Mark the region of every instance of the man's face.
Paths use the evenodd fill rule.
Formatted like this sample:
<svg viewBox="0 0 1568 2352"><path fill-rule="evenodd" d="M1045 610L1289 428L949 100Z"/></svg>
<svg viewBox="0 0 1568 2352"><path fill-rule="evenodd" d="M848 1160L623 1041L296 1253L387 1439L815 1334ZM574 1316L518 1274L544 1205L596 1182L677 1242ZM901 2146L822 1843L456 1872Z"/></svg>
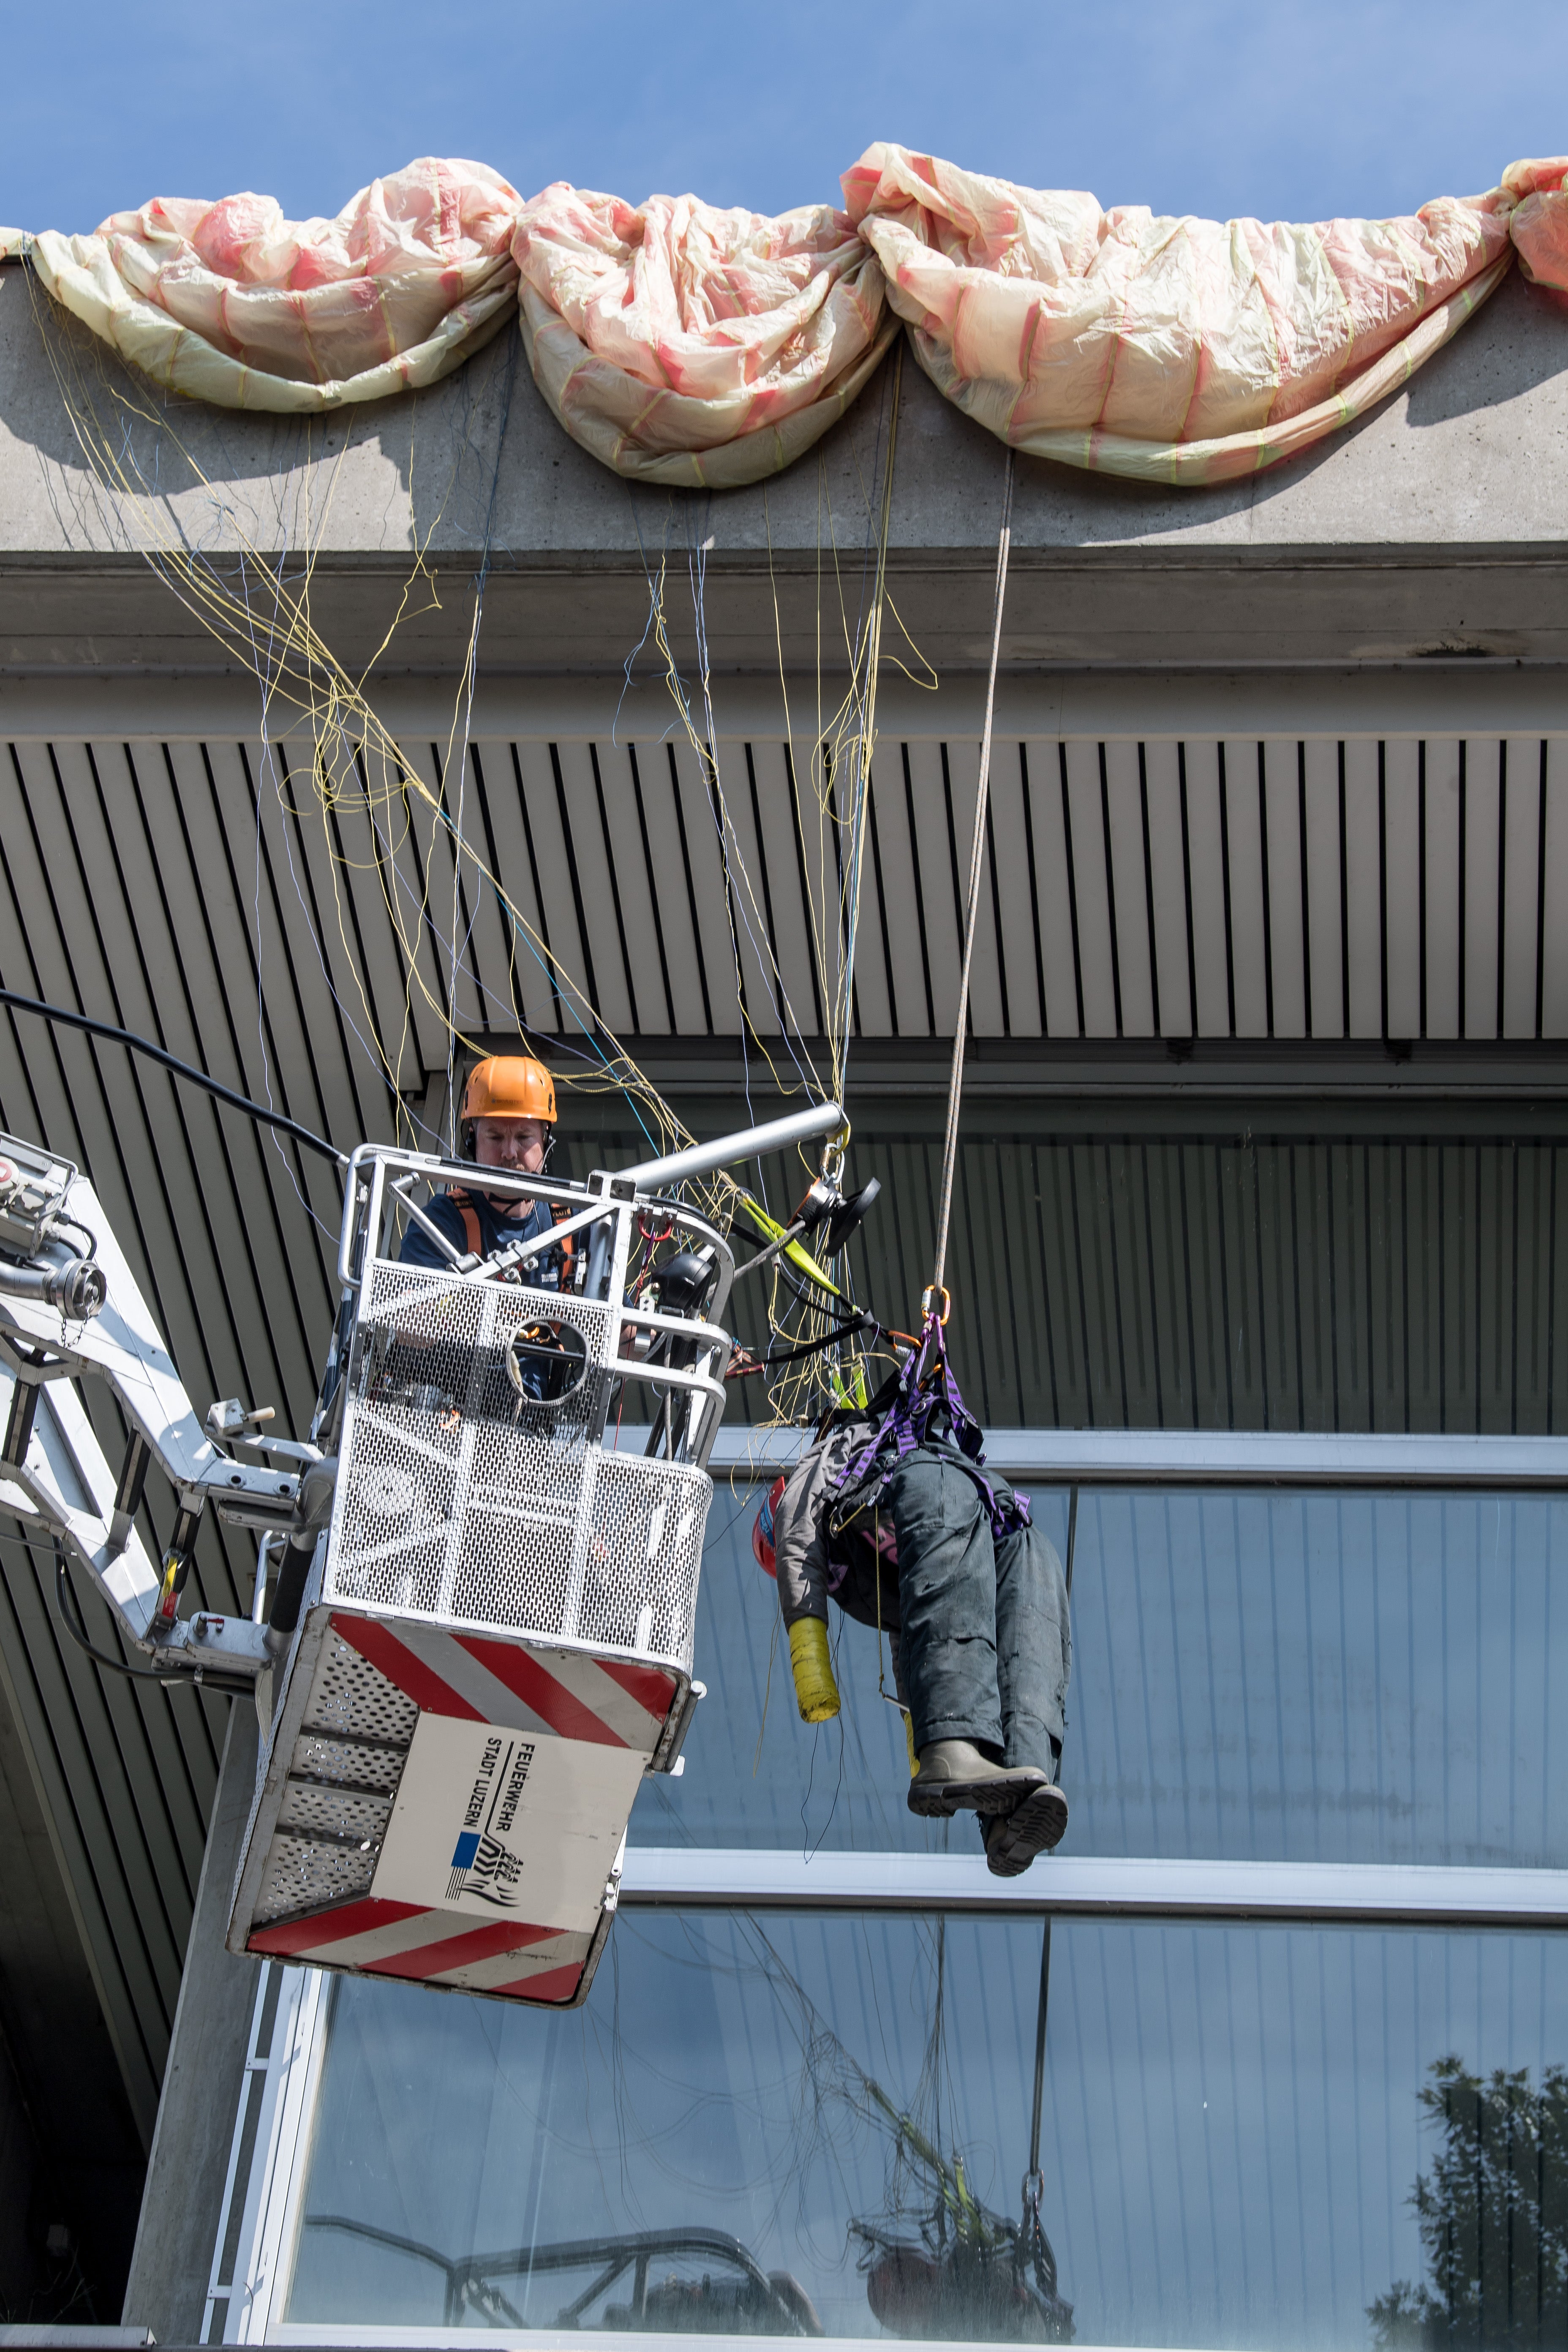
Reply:
<svg viewBox="0 0 1568 2352"><path fill-rule="evenodd" d="M530 1118L477 1118L474 1129L474 1150L477 1164L524 1174L536 1174L543 1165L549 1130L542 1121Z"/></svg>

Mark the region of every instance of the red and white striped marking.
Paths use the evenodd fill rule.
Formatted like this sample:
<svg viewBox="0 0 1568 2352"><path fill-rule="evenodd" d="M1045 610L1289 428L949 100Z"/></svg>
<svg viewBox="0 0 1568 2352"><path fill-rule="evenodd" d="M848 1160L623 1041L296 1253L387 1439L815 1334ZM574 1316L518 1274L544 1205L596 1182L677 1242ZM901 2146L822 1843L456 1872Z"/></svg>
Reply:
<svg viewBox="0 0 1568 2352"><path fill-rule="evenodd" d="M398 1620L395 1631L386 1621L333 1612L333 1630L425 1712L483 1722L518 1730L652 1754L678 1689L675 1676L663 1669L566 1651L537 1649L478 1635L451 1633Z"/></svg>
<svg viewBox="0 0 1568 2352"><path fill-rule="evenodd" d="M512 1920L476 1924L464 1915L365 1896L303 1919L257 1928L247 1941L250 1951L302 1963L546 2003L568 2002L578 1988L591 1937Z"/></svg>
<svg viewBox="0 0 1568 2352"><path fill-rule="evenodd" d="M555 1759L574 1746L582 1755L570 1795L595 1818L572 1826L573 1801L552 1801L550 1822L531 1832L537 1899L575 1921L572 1927L475 1917L474 1911L394 1898L428 1892L422 1871L413 1885L398 1886L391 1832L378 1884L393 1879L391 1892L354 1897L295 1920L255 1928L246 1941L248 1950L312 1964L544 2003L567 2003L578 1990L594 1933L580 1924L597 1914L608 1866L624 1829L631 1794L617 1786L656 1748L679 1687L675 1675L659 1668L333 1611L332 1631L426 1716L549 1740ZM426 1799L445 1811L449 1774L427 1771L411 1791L406 1764L393 1825L409 1800Z"/></svg>

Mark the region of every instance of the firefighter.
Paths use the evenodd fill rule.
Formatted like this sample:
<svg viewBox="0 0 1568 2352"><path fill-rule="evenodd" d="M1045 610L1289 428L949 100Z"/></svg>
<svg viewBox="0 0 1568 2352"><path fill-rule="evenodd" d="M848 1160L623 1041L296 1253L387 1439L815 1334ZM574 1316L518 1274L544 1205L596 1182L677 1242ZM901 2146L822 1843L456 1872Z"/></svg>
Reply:
<svg viewBox="0 0 1568 2352"><path fill-rule="evenodd" d="M477 1063L468 1077L460 1110L459 1153L468 1162L514 1174L539 1175L548 1163L557 1114L554 1084L547 1067L528 1056L490 1056ZM453 1187L433 1197L426 1213L458 1249L484 1257L511 1244L548 1232L554 1220L548 1202L489 1193L477 1188ZM533 1288L559 1288L571 1248L568 1244L529 1261L521 1277ZM417 1223L410 1223L399 1254L404 1263L441 1270L446 1265L433 1239Z"/></svg>
<svg viewBox="0 0 1568 2352"><path fill-rule="evenodd" d="M867 1409L828 1414L799 1464L772 1489L753 1531L753 1550L775 1579L802 1719L820 1723L840 1712L828 1642L828 1597L848 1616L889 1634L899 1696L910 1726L910 1810L931 1817L975 1811L993 1874L1014 1876L1058 1843L1067 1824L1068 1804L1057 1781L1070 1664L1069 1607L1056 1548L1029 1523L1027 1500L984 1469L979 1432L945 1370L932 1391L923 1391L913 1361Z"/></svg>

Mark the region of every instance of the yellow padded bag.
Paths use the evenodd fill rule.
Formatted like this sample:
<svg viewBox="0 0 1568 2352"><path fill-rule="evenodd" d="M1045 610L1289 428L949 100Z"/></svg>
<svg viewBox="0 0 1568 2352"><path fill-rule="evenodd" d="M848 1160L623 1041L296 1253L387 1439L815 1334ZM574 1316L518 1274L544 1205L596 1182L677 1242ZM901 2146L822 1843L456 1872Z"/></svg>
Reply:
<svg viewBox="0 0 1568 2352"><path fill-rule="evenodd" d="M835 1718L840 1711L840 1700L831 1662L826 1622L815 1617L802 1617L789 1627L790 1654L798 1707L803 1721L818 1724Z"/></svg>

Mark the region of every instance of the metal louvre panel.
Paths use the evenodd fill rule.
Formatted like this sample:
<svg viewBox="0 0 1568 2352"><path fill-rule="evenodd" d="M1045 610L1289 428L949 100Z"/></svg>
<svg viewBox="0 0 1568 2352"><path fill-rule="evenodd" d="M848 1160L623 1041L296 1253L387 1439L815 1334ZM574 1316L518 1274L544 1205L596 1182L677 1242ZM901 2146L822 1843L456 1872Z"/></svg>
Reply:
<svg viewBox="0 0 1568 2352"><path fill-rule="evenodd" d="M468 828L468 838L482 841L484 857L492 874L506 877L506 886L520 919L517 923L496 908L500 939L495 973L486 975L489 991L511 1005L515 1017L542 1030L556 1026L556 992L544 954L552 945L540 868L522 785L520 754L514 744L488 740L469 746L478 805L477 824Z"/></svg>
<svg viewBox="0 0 1568 2352"><path fill-rule="evenodd" d="M1546 772L1541 825L1542 866L1538 903L1546 912L1541 929L1542 1034L1552 1037L1568 1036L1568 926L1561 912L1568 901L1568 740L1553 740L1542 746Z"/></svg>
<svg viewBox="0 0 1568 2352"><path fill-rule="evenodd" d="M1152 864L1140 766L1140 745L1117 741L1100 747L1100 791L1116 918L1115 931L1116 991L1121 1035L1150 1038L1159 1033L1154 1006L1152 949Z"/></svg>
<svg viewBox="0 0 1568 2352"><path fill-rule="evenodd" d="M970 1303L951 1333L955 1367L965 1395L985 1426L1551 1433L1568 1425L1568 1395L1555 1372L1552 1334L1568 1310L1568 1253L1558 1241L1558 1216L1568 1215L1568 1150L1548 1138L1160 1134L1160 1110L1142 1114L1140 1133L1059 1134L1048 1109L1034 1121L986 1109L983 1126L962 1138L952 1223L953 1293ZM853 1247L858 1292L883 1303L908 1297L931 1250L939 1136L869 1141L872 1163L900 1203L899 1224L871 1223Z"/></svg>
<svg viewBox="0 0 1568 2352"><path fill-rule="evenodd" d="M0 971L8 985L142 1028L241 1087L264 1092L251 971L227 859L213 852L216 789L202 772L176 795L161 749L18 743L0 761L0 830L7 845L0 887ZM94 1169L120 1239L193 1385L307 1406L313 1376L299 1324L312 1293L326 1313L325 1273L287 1160L162 1073L37 1021L0 1023L0 1091L5 1120ZM52 1555L7 1542L4 1552L9 1607L0 1635L8 1699L51 1822L62 1872L139 2127L150 2138L199 1870L226 1707L192 1691L170 1695L102 1675L63 1639L54 1612ZM208 1521L198 1549L193 1601L230 1614L249 1601L251 1545ZM119 1461L126 1431L91 1383L84 1397L110 1459ZM98 1645L116 1647L108 1615L92 1594L79 1594ZM151 1490L150 1515L165 1533L173 1518L172 1497ZM245 865L256 864L254 803L247 796ZM290 1085L309 1090L309 1064L291 1059ZM295 1095L298 1110L313 1121L321 1107ZM335 1186L326 1183L318 1197L330 1215ZM287 1025L287 999L268 1010Z"/></svg>
<svg viewBox="0 0 1568 2352"><path fill-rule="evenodd" d="M737 962L737 922L722 848L718 800L703 763L686 740L671 740L663 747L668 768L687 906L698 951L710 1034L739 1034L742 1026L741 987L745 974ZM823 843L823 890L826 904L837 906L837 881L826 824L818 823ZM808 802L807 820L821 808L818 801L814 811Z"/></svg>
<svg viewBox="0 0 1568 2352"><path fill-rule="evenodd" d="M1068 853L1065 751L1059 743L1040 740L1018 747L1023 817L1032 851L1030 877L1033 901L1041 1034L1052 1037L1074 1038L1084 1032L1083 992L1079 967L1076 903L1070 859Z"/></svg>
<svg viewBox="0 0 1568 2352"><path fill-rule="evenodd" d="M526 1022L548 1034L582 1035L563 973L622 1036L821 1035L837 991L845 940L838 842L824 812L846 807L850 774L806 773L778 740L722 738L715 776L687 741L487 741L469 746L461 797L464 834L519 910L523 929L471 872L454 891L452 836L459 799L443 743L411 740L405 753L423 786L380 788L369 811L354 777L336 781L327 807L297 750L219 744L16 745L12 784L51 830L63 824L93 903L117 894L182 942L214 886L226 908L207 951L223 968L231 1052L245 1052L238 1001L254 984L259 924L266 1020L288 1032L290 1008L270 1001L286 967L299 1056L309 1065L334 1034L362 1125L390 1083L411 1094L446 1060L445 1006L467 1032ZM1549 915L1568 885L1565 748L1542 739L1226 738L999 740L994 750L972 990L973 1034L984 1038L1528 1039L1568 1035L1568 954ZM867 1038L952 1034L978 757L972 740L883 742L872 769L851 1030ZM87 955L87 978L138 994L137 961L112 921ZM160 997L144 954L140 995ZM453 904L461 950L453 1000Z"/></svg>

